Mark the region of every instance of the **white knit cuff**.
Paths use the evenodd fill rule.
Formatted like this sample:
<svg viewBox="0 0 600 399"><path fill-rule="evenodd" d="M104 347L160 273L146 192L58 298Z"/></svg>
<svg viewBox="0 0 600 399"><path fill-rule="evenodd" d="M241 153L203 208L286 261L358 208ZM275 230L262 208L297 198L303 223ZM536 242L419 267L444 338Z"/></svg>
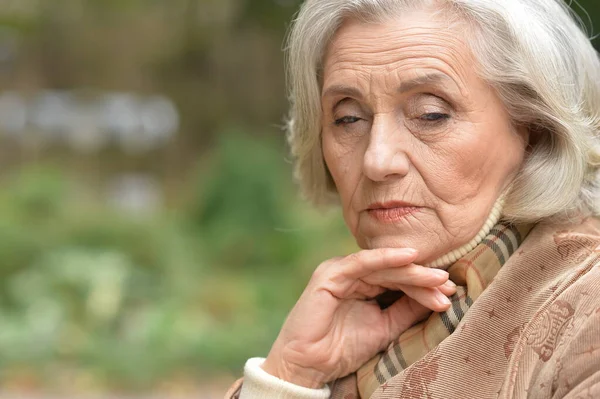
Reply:
<svg viewBox="0 0 600 399"><path fill-rule="evenodd" d="M246 363L244 369L244 378L242 388L239 399L328 399L330 396L330 388L326 385L321 389L312 389L296 385L280 379L267 373L261 366L265 360L264 358L251 358Z"/></svg>

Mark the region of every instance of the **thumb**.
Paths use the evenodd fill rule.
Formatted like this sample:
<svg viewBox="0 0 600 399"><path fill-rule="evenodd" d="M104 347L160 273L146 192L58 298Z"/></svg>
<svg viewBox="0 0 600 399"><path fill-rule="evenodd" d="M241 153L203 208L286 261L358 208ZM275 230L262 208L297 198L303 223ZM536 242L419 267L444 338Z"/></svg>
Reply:
<svg viewBox="0 0 600 399"><path fill-rule="evenodd" d="M396 339L399 335L411 327L418 322L425 319L432 311L419 303L410 297L405 295L394 303L383 312L387 320L387 324L389 327L389 342Z"/></svg>

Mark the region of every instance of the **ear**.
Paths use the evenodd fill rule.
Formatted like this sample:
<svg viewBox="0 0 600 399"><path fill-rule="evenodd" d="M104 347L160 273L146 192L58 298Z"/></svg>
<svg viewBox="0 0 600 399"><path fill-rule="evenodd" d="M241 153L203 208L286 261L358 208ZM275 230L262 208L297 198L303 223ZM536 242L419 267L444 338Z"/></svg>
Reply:
<svg viewBox="0 0 600 399"><path fill-rule="evenodd" d="M520 137L526 152L529 153L531 149L533 146L532 139L534 135L533 133L532 135L532 127L528 125L521 125L516 127L516 132L519 137Z"/></svg>
<svg viewBox="0 0 600 399"><path fill-rule="evenodd" d="M533 152L535 147L548 136L549 133L546 128L537 124L529 124L527 125L521 125L517 127L517 133L521 138L525 149L526 157Z"/></svg>

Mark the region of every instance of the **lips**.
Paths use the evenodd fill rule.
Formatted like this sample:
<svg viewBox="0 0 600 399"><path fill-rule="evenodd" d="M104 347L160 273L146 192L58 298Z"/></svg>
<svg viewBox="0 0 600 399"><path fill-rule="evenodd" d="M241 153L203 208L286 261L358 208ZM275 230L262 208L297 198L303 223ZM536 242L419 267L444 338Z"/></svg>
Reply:
<svg viewBox="0 0 600 399"><path fill-rule="evenodd" d="M395 223L419 211L421 208L414 205L399 201L391 201L391 202L371 204L366 210L369 215L378 221L384 223Z"/></svg>

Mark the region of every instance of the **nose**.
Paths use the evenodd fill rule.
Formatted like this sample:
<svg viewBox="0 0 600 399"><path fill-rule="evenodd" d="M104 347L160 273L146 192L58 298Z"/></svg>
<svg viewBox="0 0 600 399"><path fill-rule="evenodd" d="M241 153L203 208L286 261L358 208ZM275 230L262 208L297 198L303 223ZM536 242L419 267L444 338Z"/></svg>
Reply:
<svg viewBox="0 0 600 399"><path fill-rule="evenodd" d="M403 132L398 127L392 115L379 115L374 119L369 138L369 143L364 155L363 166L364 175L372 181L383 182L403 177L409 172L409 159L406 152L406 139Z"/></svg>

